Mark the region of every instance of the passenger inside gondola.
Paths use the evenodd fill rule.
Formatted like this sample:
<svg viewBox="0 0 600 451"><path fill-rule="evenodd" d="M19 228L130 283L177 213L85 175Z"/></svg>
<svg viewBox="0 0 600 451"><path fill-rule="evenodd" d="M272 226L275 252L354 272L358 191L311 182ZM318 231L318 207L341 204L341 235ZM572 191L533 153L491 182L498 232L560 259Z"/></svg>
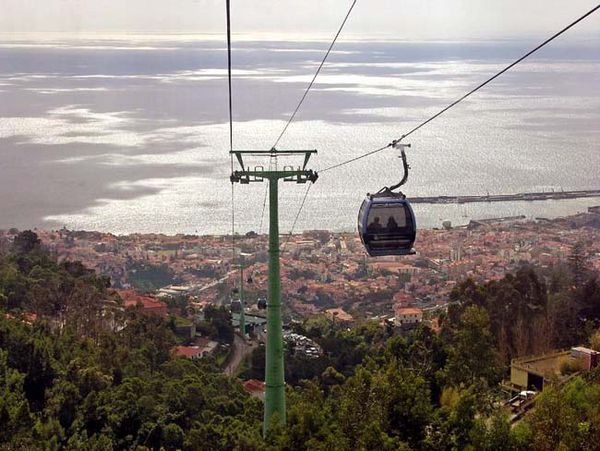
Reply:
<svg viewBox="0 0 600 451"><path fill-rule="evenodd" d="M387 222L387 226L386 227L387 231L393 233L393 232L397 232L399 228L398 224L393 216L390 216Z"/></svg>
<svg viewBox="0 0 600 451"><path fill-rule="evenodd" d="M376 233L381 231L382 230L382 226L380 222L380 219L377 215L373 220L367 227L367 231L370 233Z"/></svg>

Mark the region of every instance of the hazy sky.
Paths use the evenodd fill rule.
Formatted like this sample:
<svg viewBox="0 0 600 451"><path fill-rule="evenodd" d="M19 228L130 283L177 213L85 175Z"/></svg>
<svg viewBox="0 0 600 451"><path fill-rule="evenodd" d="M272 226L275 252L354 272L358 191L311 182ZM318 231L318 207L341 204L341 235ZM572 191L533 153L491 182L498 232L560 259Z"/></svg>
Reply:
<svg viewBox="0 0 600 451"><path fill-rule="evenodd" d="M468 39L537 37L553 32L596 5L596 0L359 0L345 32L347 36L366 36L384 34L397 39ZM87 33L91 32L182 33L221 33L224 29L225 0L0 0L0 31L11 33L50 32ZM334 32L352 0L232 0L234 32L241 33L330 34ZM600 11L572 32L571 36L587 36L600 37Z"/></svg>

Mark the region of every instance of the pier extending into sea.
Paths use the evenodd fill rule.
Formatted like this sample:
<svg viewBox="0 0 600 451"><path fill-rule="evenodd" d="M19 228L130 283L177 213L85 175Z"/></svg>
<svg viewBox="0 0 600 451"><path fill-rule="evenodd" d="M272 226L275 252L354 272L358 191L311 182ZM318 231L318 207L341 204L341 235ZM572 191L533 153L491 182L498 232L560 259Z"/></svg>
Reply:
<svg viewBox="0 0 600 451"><path fill-rule="evenodd" d="M566 199L587 198L600 197L600 189L594 190L566 191L537 192L529 193L485 195L447 196L410 197L410 202L415 204L419 203L430 204L458 204L469 203L492 202L523 201L561 200Z"/></svg>

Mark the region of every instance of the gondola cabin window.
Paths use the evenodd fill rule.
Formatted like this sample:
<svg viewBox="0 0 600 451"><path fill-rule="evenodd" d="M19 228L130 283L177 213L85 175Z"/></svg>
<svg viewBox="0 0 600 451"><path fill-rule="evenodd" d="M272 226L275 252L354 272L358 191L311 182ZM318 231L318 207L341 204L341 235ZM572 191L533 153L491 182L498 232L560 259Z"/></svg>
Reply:
<svg viewBox="0 0 600 451"><path fill-rule="evenodd" d="M401 229L405 229L407 226L406 208L402 205L394 204L373 204L370 210L367 223L367 233L396 233Z"/></svg>

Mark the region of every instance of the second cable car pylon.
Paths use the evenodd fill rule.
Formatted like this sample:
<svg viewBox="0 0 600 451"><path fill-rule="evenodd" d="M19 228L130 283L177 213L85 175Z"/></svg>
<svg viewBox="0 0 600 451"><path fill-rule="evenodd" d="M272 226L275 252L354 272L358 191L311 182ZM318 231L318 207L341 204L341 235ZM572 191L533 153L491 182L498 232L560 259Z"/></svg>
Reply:
<svg viewBox="0 0 600 451"><path fill-rule="evenodd" d="M247 184L267 180L269 184L269 267L267 313L267 332L265 378L265 396L263 430L263 436L267 433L275 417L280 424L286 424L286 405L285 396L283 328L281 305L280 257L278 213L278 183L280 179L289 182L304 184L308 182L315 183L318 177L316 172L306 168L311 157L317 150L293 150L279 151L274 148L269 151L233 150L229 153L235 156L242 169L231 173L231 183ZM257 166L252 170L244 165L244 156L259 156L275 158L279 156L304 156L303 164L296 168L292 166L284 166L283 170L266 170L261 166Z"/></svg>

